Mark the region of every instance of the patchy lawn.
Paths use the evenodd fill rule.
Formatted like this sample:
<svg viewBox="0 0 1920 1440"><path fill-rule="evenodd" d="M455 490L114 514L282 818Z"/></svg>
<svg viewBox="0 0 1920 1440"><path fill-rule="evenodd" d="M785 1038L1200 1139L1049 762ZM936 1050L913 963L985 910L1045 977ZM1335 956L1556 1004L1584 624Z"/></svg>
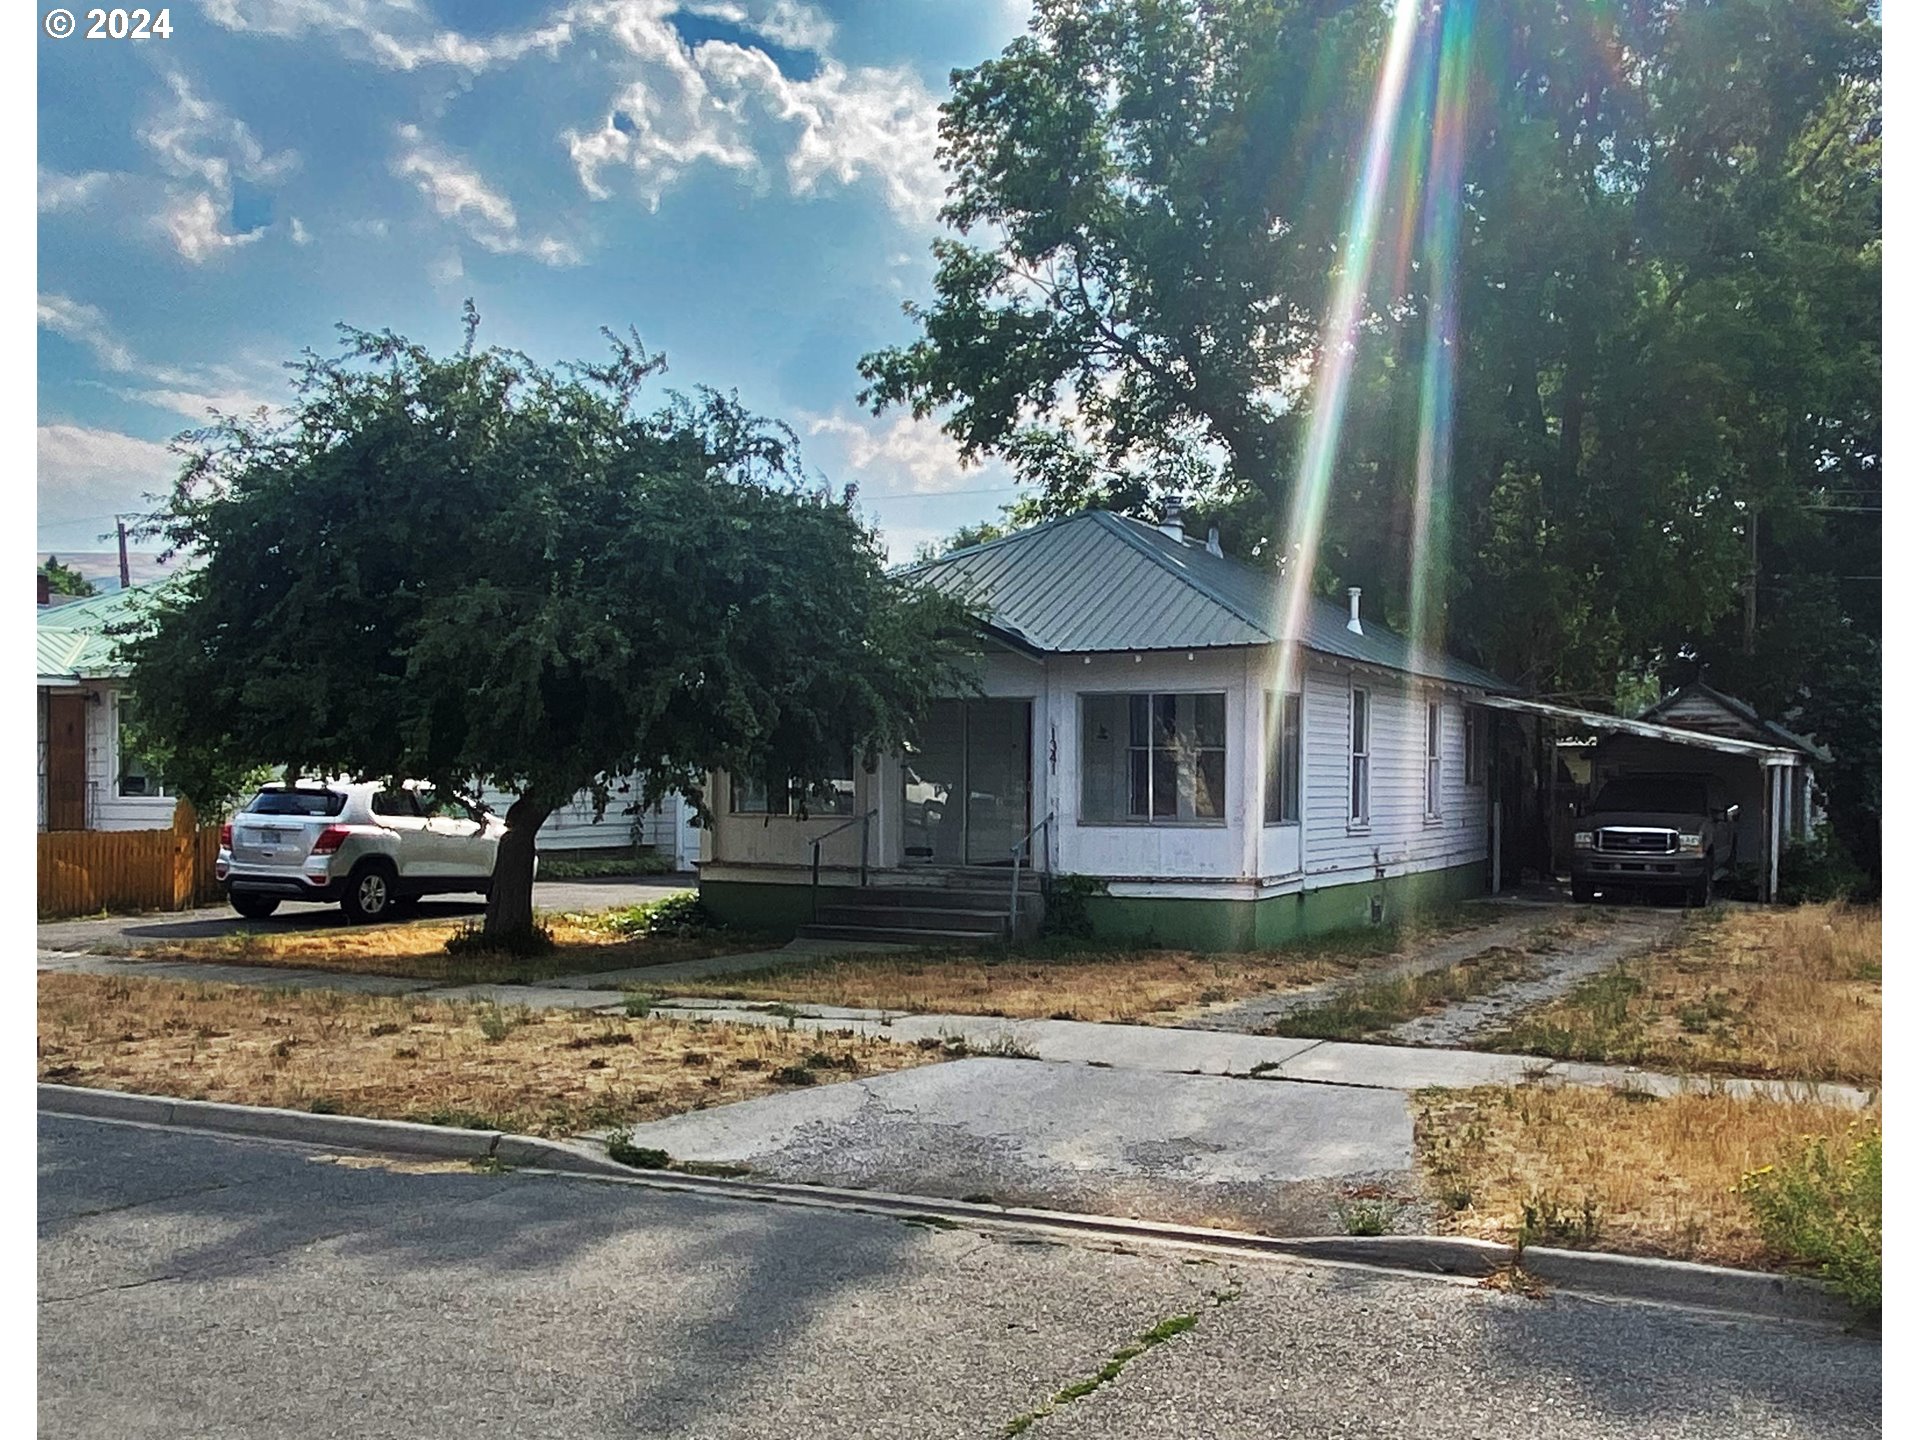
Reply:
<svg viewBox="0 0 1920 1440"><path fill-rule="evenodd" d="M1304 987L1362 971L1407 952L1419 943L1487 923L1483 907L1464 906L1406 926L1345 932L1266 951L1226 954L1102 946L1092 942L1050 942L1015 950L971 949L827 957L710 979L672 982L674 995L935 1013L1153 1023L1171 1019L1193 1009Z"/></svg>
<svg viewBox="0 0 1920 1440"><path fill-rule="evenodd" d="M316 992L264 991L248 987L51 973L39 977L38 1079L45 1081L132 1092L554 1135L645 1122L662 1116L760 1096L779 1088L895 1070L941 1058L940 1050L776 1028Z"/></svg>
<svg viewBox="0 0 1920 1440"><path fill-rule="evenodd" d="M327 930L279 933L270 927L213 938L147 943L133 951L130 958L324 970L405 977L445 983L537 982L559 975L626 969L757 950L776 943L752 933L722 930L689 937L624 933L612 920L628 911L541 916L556 945L551 952L530 957L446 952L446 942L473 921L454 921L331 928Z"/></svg>
<svg viewBox="0 0 1920 1440"><path fill-rule="evenodd" d="M1527 952L1511 947L1495 947L1444 968L1354 985L1321 1005L1292 1013L1269 1028L1273 1034L1303 1038L1362 1040L1377 1037L1407 1021L1539 973L1538 965Z"/></svg>
<svg viewBox="0 0 1920 1440"><path fill-rule="evenodd" d="M1421 1091L1416 1097L1415 1147L1424 1187L1434 1203L1439 1231L1510 1243L1525 1224L1531 1244L1667 1257L1751 1268L1781 1268L1793 1258L1768 1245L1753 1210L1737 1189L1743 1175L1799 1152L1810 1135L1848 1142L1850 1124L1878 1128L1880 1111L1706 1094L1659 1098L1604 1088L1530 1086Z"/></svg>
<svg viewBox="0 0 1920 1440"><path fill-rule="evenodd" d="M1481 1049L1689 1072L1843 1082L1876 1087L1881 1083L1881 917L1878 909L1825 904L1782 910L1733 910L1695 921L1678 943L1593 978L1563 999L1478 1042Z"/></svg>

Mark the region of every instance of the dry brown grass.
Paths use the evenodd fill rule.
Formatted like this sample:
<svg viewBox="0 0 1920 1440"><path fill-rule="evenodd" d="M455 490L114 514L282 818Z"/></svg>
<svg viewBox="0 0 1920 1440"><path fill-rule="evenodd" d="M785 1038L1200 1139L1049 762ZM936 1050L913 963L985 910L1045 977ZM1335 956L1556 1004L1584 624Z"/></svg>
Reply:
<svg viewBox="0 0 1920 1440"><path fill-rule="evenodd" d="M1417 1098L1415 1132L1418 1163L1444 1232L1510 1243L1532 1210L1531 1243L1687 1259L1735 1266L1773 1268L1788 1260L1769 1249L1736 1186L1744 1173L1778 1161L1810 1136L1844 1137L1850 1123L1878 1124L1878 1106L1865 1112L1811 1101L1779 1101L1706 1094L1659 1098L1596 1088L1531 1086L1424 1091Z"/></svg>
<svg viewBox="0 0 1920 1440"><path fill-rule="evenodd" d="M1679 942L1608 973L1482 1043L1482 1048L1704 1073L1838 1081L1878 1087L1881 1081L1881 918L1879 909L1823 904L1784 910L1734 910L1692 925Z"/></svg>
<svg viewBox="0 0 1920 1440"><path fill-rule="evenodd" d="M903 1068L940 1057L918 1047L783 1028L621 1017L325 992L264 991L247 987L48 973L39 982L39 1079L123 1091L558 1135L633 1123L767 1094L787 1067L801 1067L822 1081Z"/></svg>
<svg viewBox="0 0 1920 1440"><path fill-rule="evenodd" d="M1207 955L1184 952L1081 951L1057 958L970 952L843 956L801 966L699 981L675 981L674 994L917 1012L1104 1021L1153 1021L1202 1006L1300 987L1353 971L1361 962L1351 954L1282 953Z"/></svg>
<svg viewBox="0 0 1920 1440"><path fill-rule="evenodd" d="M711 979L672 982L675 995L879 1009L912 1013L946 1013L1109 1022L1170 1023L1207 1007L1294 990L1386 966L1417 951L1422 944L1484 925L1498 913L1470 903L1393 927L1342 932L1269 950L1235 954L1101 947L1092 942L1043 944L1020 952L964 950L836 956Z"/></svg>
<svg viewBox="0 0 1920 1440"><path fill-rule="evenodd" d="M585 914L542 917L556 945L550 953L527 957L445 953L446 942L472 921L440 921L277 933L272 930L255 930L213 938L146 943L133 951L131 958L319 970L407 977L450 983L488 983L642 967L754 950L767 943L762 936L724 931L703 937L623 936Z"/></svg>

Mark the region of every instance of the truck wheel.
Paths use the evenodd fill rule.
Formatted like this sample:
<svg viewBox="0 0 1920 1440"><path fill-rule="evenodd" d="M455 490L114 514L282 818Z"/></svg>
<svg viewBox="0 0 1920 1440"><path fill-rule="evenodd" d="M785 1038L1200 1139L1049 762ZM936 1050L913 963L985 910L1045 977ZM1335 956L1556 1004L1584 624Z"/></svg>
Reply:
<svg viewBox="0 0 1920 1440"><path fill-rule="evenodd" d="M1689 893L1689 903L1698 908L1706 908L1712 906L1715 897L1714 880L1711 867L1712 862L1709 858L1707 874L1692 886Z"/></svg>
<svg viewBox="0 0 1920 1440"><path fill-rule="evenodd" d="M341 902L343 910L350 922L358 924L378 922L390 918L395 900L393 874L387 867L376 862L365 865L355 871L350 878L348 889Z"/></svg>
<svg viewBox="0 0 1920 1440"><path fill-rule="evenodd" d="M240 893L230 895L230 902L234 910L244 918L259 920L272 916L279 907L280 901L275 897Z"/></svg>

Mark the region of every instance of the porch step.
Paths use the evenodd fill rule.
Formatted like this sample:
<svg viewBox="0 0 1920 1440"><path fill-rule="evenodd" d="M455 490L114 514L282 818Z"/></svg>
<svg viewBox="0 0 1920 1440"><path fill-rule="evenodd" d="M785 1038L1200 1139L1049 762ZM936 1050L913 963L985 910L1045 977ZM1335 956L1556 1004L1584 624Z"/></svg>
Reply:
<svg viewBox="0 0 1920 1440"><path fill-rule="evenodd" d="M934 929L895 928L872 925L842 925L818 923L800 926L798 936L808 939L884 942L911 945L976 945L990 943L1000 938L1004 931L1004 920L995 934L972 930L953 931Z"/></svg>

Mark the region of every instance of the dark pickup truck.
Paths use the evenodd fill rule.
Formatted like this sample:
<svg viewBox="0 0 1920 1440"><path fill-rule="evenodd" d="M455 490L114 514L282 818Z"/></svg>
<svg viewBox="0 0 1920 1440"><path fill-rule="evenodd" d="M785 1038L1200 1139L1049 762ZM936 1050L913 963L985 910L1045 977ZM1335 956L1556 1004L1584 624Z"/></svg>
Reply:
<svg viewBox="0 0 1920 1440"><path fill-rule="evenodd" d="M1609 779L1576 823L1572 859L1572 890L1575 901L1593 902L1606 890L1649 889L1684 889L1691 903L1704 905L1712 902L1716 880L1730 872L1735 861L1737 805L1728 805L1715 778L1693 774L1634 774Z"/></svg>

